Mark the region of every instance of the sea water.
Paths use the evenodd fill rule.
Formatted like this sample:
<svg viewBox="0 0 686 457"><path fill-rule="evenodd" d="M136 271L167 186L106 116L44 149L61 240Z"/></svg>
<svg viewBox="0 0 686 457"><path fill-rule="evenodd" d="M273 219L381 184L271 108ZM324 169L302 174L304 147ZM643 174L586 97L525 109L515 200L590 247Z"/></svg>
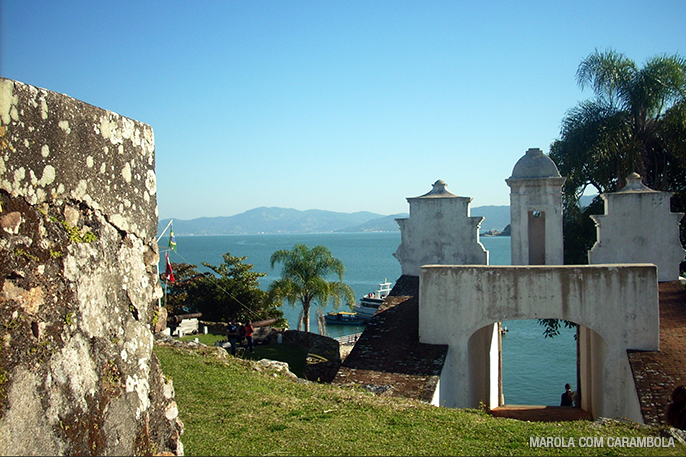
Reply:
<svg viewBox="0 0 686 457"><path fill-rule="evenodd" d="M400 243L400 232L359 233L279 234L208 236L176 236L177 251L168 251L171 262L197 265L199 272L211 271L201 263L217 266L223 262L222 255L228 253L232 256L247 257L243 262L254 265L253 271L267 274L260 279L260 287L265 290L272 281L280 278L281 265L270 266L270 258L273 252L283 249L291 250L295 244L304 244L310 247L321 245L328 247L334 256L342 261L346 269L344 280L353 290L357 299L368 293L376 290L381 282L387 281L394 283L401 275L400 265L393 255ZM565 383L576 384L576 344L574 338L574 330L562 329L560 335L554 338L542 337L543 328L534 320L502 322L508 331L502 340L503 374L505 404L558 405ZM489 252L489 264L494 265L510 265L510 237L481 237L480 241ZM337 337L363 332L363 326L327 325L328 336ZM283 307L284 315L294 327L301 308L284 303ZM310 326L313 331L317 331L317 324L312 309ZM160 251L167 250L166 239L162 237ZM331 303L321 311L326 313L334 310ZM164 270L163 255L159 269ZM347 310L345 304L338 310Z"/></svg>

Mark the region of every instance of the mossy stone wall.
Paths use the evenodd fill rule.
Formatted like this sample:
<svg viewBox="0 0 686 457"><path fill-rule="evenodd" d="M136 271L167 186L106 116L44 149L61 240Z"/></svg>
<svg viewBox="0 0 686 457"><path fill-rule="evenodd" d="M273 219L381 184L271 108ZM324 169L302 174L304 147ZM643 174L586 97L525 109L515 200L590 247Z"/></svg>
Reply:
<svg viewBox="0 0 686 457"><path fill-rule="evenodd" d="M0 77L0 323L0 455L119 454L184 453L179 437L182 431L171 383L164 378L153 352L151 327L157 315L157 300L161 294L156 268L159 255L156 242L157 216L154 140L152 127L60 94Z"/></svg>

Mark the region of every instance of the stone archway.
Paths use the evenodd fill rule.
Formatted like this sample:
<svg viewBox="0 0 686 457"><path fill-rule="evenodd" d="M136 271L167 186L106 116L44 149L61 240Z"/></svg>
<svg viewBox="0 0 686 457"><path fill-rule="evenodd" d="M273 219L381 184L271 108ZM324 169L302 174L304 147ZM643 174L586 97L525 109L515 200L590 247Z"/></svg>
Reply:
<svg viewBox="0 0 686 457"><path fill-rule="evenodd" d="M582 391L582 408L596 416L625 417L642 423L642 417L627 353L628 349L658 351L659 337L657 267L647 264L625 265L547 266L425 266L421 268L419 303L419 338L422 343L449 345L448 355L441 374L437 403L449 407L477 407L481 402L492 408L498 406L497 381L499 375L492 357L500 356L494 343L496 334L494 322L521 319L556 318L577 322L586 330L580 332Z"/></svg>
<svg viewBox="0 0 686 457"><path fill-rule="evenodd" d="M578 379L579 365L577 331L577 326L571 328L561 325L558 336L552 338L544 337L544 327L535 319L522 319L502 322L500 327L507 330L501 333L500 378L503 393L498 406L538 406L555 407L560 405L560 396L564 389L564 384L569 383L573 391L580 391Z"/></svg>

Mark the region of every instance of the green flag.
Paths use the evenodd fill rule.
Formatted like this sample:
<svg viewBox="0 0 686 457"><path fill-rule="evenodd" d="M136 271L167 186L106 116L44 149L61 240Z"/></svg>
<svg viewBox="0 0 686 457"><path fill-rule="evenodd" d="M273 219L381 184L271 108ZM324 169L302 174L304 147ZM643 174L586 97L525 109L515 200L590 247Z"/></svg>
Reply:
<svg viewBox="0 0 686 457"><path fill-rule="evenodd" d="M170 231L169 245L167 246L171 249L175 251L173 252L177 252L176 246L175 235L174 237L173 227Z"/></svg>

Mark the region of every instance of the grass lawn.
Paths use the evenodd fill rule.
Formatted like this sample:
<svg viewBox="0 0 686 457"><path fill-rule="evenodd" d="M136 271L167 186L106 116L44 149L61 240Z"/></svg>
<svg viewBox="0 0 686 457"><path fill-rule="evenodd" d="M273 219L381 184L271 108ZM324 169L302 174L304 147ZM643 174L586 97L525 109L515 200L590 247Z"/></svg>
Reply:
<svg viewBox="0 0 686 457"><path fill-rule="evenodd" d="M676 446L667 448L616 447L606 444L618 437L658 437L659 430L618 422L603 427L589 422L537 423L495 418L476 410L440 408L409 400L376 396L361 391L320 384L297 383L284 376L256 371L250 361L231 357L220 359L208 348L192 351L156 344L155 352L161 361L164 373L173 381L181 420L186 424L182 440L187 455L541 455L686 455L686 448L675 441ZM529 447L530 437L556 437L574 441L576 447ZM580 440L588 437L603 439L604 447L579 447Z"/></svg>
<svg viewBox="0 0 686 457"><path fill-rule="evenodd" d="M273 341L269 344L260 344L254 346L254 354L246 350L240 358L252 360L269 359L288 363L290 371L299 377L303 377L308 349L294 343L284 341L283 343L279 344ZM179 339L182 341L193 341L196 337L202 343L208 346L214 346L215 342L226 339L226 335L204 334L186 336Z"/></svg>

